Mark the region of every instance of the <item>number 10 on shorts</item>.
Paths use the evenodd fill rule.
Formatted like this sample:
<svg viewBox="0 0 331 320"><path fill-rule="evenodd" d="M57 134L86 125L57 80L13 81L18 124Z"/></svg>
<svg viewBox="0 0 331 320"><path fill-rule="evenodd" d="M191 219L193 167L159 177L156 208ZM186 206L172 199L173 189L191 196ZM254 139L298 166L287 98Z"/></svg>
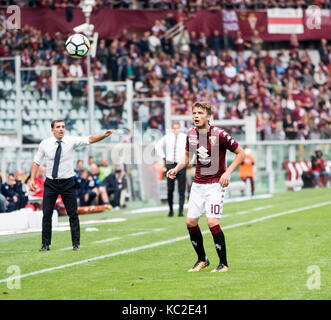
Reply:
<svg viewBox="0 0 331 320"><path fill-rule="evenodd" d="M217 204L211 204L211 214L219 215L222 214L222 209L221 205Z"/></svg>

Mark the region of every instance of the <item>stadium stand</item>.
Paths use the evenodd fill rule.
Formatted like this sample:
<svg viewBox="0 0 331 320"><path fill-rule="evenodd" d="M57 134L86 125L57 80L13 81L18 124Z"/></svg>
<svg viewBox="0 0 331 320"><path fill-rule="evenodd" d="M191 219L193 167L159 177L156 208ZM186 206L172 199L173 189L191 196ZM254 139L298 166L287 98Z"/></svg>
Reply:
<svg viewBox="0 0 331 320"><path fill-rule="evenodd" d="M262 44L263 49L258 54L244 48L249 49L250 41L244 41L244 47L240 50L234 38L231 46L225 50L222 46L222 35L214 35L207 37L203 34L183 32L182 36L168 39L164 36L167 30L161 27L166 23L161 20L141 37L136 33L125 30L115 39L100 39L96 57L93 62L92 70L96 81L133 79L136 85L138 96L156 97L171 93L173 114L187 114L192 103L198 99L209 100L214 105L213 115L214 119L241 119L248 115L256 114L258 135L261 140L290 139L331 138L330 122L330 46L323 44L323 38L318 49L308 49L300 42L297 47L280 47L276 50L265 50L267 44ZM1 39L6 48L0 52L1 57L12 56L20 47L22 65L32 67L57 65L59 77L72 76L74 64L63 51L55 51L64 39L48 39L48 35L42 35L41 31L26 25L12 35L3 32ZM44 124L52 118L48 103L50 96L50 72L22 71L23 90L23 104L29 106L34 123L29 127L34 138L38 137L37 130L44 128ZM73 132L83 132L88 125L87 121L85 89L86 83L78 82L78 90L74 83L61 83L59 94L60 116L72 118ZM120 92L108 92L96 90L96 118L98 127L117 127L120 121L114 120L114 116L120 119L122 115L124 100ZM17 115L13 115L14 99L13 71L9 62L1 64L1 74L0 89L4 96L1 102L1 119L5 119L3 129L10 130L15 126ZM149 119L149 127L164 129L164 122L154 114L153 118ZM152 30L158 29L157 34L162 40L156 51L153 45ZM80 60L77 65L81 70L82 75L86 77L86 63ZM322 46L327 50L327 58L320 59ZM210 65L212 50L216 65ZM289 124L285 123L286 114L290 114ZM136 107L134 118L137 121L138 111ZM112 108L116 108L116 115L112 114Z"/></svg>

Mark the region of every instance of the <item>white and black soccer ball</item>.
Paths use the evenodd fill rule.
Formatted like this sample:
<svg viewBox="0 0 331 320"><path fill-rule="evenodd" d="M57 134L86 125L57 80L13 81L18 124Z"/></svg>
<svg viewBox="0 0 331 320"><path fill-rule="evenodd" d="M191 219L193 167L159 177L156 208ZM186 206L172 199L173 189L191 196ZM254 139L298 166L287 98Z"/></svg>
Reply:
<svg viewBox="0 0 331 320"><path fill-rule="evenodd" d="M88 52L90 48L90 42L87 37L82 34L76 34L70 35L65 44L65 46L66 50L71 57L76 58L82 58L87 55Z"/></svg>

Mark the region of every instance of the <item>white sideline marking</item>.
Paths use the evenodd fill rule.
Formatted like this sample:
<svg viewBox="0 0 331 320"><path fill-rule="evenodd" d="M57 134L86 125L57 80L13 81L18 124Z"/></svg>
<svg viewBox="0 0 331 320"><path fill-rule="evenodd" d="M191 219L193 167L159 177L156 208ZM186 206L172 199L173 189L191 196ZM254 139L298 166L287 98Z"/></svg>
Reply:
<svg viewBox="0 0 331 320"><path fill-rule="evenodd" d="M241 215L249 213L255 211L253 212L258 211L260 211L265 209L269 209L273 207L272 205L268 205L266 206L258 207L250 210L246 210L237 212L235 214Z"/></svg>
<svg viewBox="0 0 331 320"><path fill-rule="evenodd" d="M94 261L100 260L111 257L130 253L138 251L168 244L187 239L190 237L186 235L183 236L167 240L153 243L146 245L128 249L104 255L82 260L76 262L58 266L56 267L48 268L25 274L0 280L0 283L6 282L10 280L22 279L27 277L49 272L83 264ZM259 222L273 218L285 215L317 208L328 205L331 205L331 201L327 201L329 202L325 202L313 205L277 213L271 215L258 218L247 221L223 227L222 229L229 229L238 227ZM204 234L211 231L207 230L202 232Z"/></svg>
<svg viewBox="0 0 331 320"><path fill-rule="evenodd" d="M151 232L149 231L143 231L145 232L140 232L129 234L127 235L130 236L136 236L148 234Z"/></svg>
<svg viewBox="0 0 331 320"><path fill-rule="evenodd" d="M109 242L121 239L121 237L113 237L115 238L110 238L102 240L96 241L94 242L97 243L102 243Z"/></svg>
<svg viewBox="0 0 331 320"><path fill-rule="evenodd" d="M126 236L137 236L151 233L152 232L158 232L164 230L163 228L155 228L157 229L153 229L150 231L141 232L129 234ZM104 243L114 241L121 239L123 239L120 237L116 237L112 238L109 238L102 240L95 241L94 243ZM66 251L72 249L72 247L69 247L65 248L59 249L56 251ZM83 247L82 245L81 248Z"/></svg>

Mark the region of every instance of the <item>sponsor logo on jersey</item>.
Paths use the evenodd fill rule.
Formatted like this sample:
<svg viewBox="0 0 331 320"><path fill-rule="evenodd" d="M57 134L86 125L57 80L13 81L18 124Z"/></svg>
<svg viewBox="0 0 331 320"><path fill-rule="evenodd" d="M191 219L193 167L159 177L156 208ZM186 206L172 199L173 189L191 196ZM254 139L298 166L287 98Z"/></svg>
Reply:
<svg viewBox="0 0 331 320"><path fill-rule="evenodd" d="M204 164L209 164L211 159L210 158L208 152L208 151L205 147L201 146L197 149L197 153L200 163L206 165Z"/></svg>

